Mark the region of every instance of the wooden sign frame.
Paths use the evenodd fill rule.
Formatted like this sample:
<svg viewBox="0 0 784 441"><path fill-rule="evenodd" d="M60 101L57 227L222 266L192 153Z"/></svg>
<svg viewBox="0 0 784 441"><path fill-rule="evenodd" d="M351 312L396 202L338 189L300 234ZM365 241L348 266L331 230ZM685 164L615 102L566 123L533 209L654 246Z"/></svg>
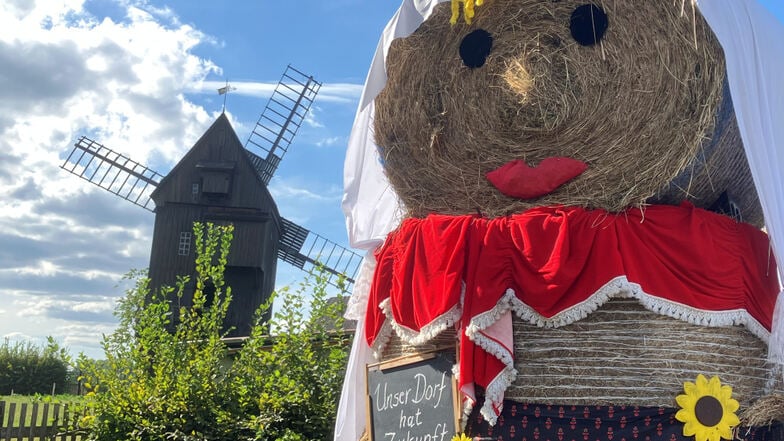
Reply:
<svg viewBox="0 0 784 441"><path fill-rule="evenodd" d="M410 355L400 357L376 363L367 364L365 371L366 431L369 441L391 441L387 439L377 439L374 434L373 415L373 410L371 407L371 397L372 391L370 390L369 373L375 371L381 371L413 365L421 362L433 359L443 354L453 353L455 362L458 363L459 357L456 346L449 346ZM460 423L461 412L460 405L459 391L456 377L450 373L450 387L452 399L452 411L453 419L451 428L454 430L454 434L459 434L461 430ZM445 439L445 441L451 440L451 436ZM440 441L436 437L434 441Z"/></svg>

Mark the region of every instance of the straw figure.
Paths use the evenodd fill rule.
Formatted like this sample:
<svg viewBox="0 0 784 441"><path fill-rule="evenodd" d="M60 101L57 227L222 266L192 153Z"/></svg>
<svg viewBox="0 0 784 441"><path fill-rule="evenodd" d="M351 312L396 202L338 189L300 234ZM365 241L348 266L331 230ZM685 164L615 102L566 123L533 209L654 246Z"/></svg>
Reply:
<svg viewBox="0 0 784 441"><path fill-rule="evenodd" d="M722 48L691 2L614 0L591 3L568 0L468 0L442 3L414 33L392 42L387 57L387 84L375 100L374 136L389 180L408 215L379 250L365 326L368 342L384 359L457 340L459 351L459 377L467 434L483 439L604 440L779 439L780 400L765 357L778 281L758 201L744 155L728 90Z"/></svg>

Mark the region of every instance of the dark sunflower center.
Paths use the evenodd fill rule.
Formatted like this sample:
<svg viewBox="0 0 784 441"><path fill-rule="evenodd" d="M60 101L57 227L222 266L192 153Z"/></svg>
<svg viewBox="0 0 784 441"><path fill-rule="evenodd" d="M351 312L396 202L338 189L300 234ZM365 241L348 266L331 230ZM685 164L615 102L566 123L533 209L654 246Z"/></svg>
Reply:
<svg viewBox="0 0 784 441"><path fill-rule="evenodd" d="M716 425L721 421L723 414L723 409L719 400L711 396L703 396L695 403L695 414L696 418L703 426L712 427Z"/></svg>

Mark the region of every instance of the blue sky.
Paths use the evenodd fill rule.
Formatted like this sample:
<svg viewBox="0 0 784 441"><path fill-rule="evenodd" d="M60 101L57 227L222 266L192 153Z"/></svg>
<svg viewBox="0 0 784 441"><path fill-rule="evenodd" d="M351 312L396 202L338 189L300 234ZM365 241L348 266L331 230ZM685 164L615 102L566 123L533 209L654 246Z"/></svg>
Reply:
<svg viewBox="0 0 784 441"><path fill-rule="evenodd" d="M240 139L244 141L288 63L324 83L311 111L269 187L282 215L336 242L347 243L340 203L344 151L364 79L381 31L398 6L392 2L339 0L329 2L257 1L218 2L119 0L11 0L0 4L0 77L7 86L0 94L0 194L0 291L0 336L39 340L51 334L73 350L100 357L99 336L113 329L112 307L124 289L117 286L122 275L132 268L145 268L148 262L154 216L57 168L78 136L86 134L165 175L220 113L223 101L215 89L228 80L238 89L227 97L227 112ZM279 263L277 286L295 283L303 276L300 270Z"/></svg>
<svg viewBox="0 0 784 441"><path fill-rule="evenodd" d="M344 222L341 208L343 155L364 79L382 29L399 5L399 0L268 1L118 0L5 0L0 3L0 123L0 336L16 339L41 339L50 334L74 351L100 357L99 336L113 329L112 307L122 291L118 280L128 269L147 267L154 216L57 168L79 134L90 134L103 143L165 174L221 112L222 99L215 90L228 79L238 89L228 97L227 112L243 142L265 104L269 92L289 62L325 85L270 186L281 214L329 238L346 244ZM279 264L278 286L297 282L301 271ZM783 22L784 4L779 0L763 1Z"/></svg>

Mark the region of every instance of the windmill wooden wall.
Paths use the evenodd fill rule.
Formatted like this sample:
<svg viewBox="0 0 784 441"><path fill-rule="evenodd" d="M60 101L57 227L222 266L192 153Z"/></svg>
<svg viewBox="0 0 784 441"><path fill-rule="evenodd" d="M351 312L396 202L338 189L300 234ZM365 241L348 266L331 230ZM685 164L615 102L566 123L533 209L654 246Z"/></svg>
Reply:
<svg viewBox="0 0 784 441"><path fill-rule="evenodd" d="M193 237L188 240L194 222L232 223L235 227L234 238L228 260L226 275L227 285L232 286L233 298L225 325L236 328L228 336L249 336L253 315L258 306L268 299L274 287L280 231L280 217L272 197L250 162L244 149L226 116L222 114L184 157L159 184L151 196L155 203L155 222L149 272L152 288L174 284L178 275L193 274L195 270L194 256L195 246ZM181 300L186 306L191 303L192 285Z"/></svg>

